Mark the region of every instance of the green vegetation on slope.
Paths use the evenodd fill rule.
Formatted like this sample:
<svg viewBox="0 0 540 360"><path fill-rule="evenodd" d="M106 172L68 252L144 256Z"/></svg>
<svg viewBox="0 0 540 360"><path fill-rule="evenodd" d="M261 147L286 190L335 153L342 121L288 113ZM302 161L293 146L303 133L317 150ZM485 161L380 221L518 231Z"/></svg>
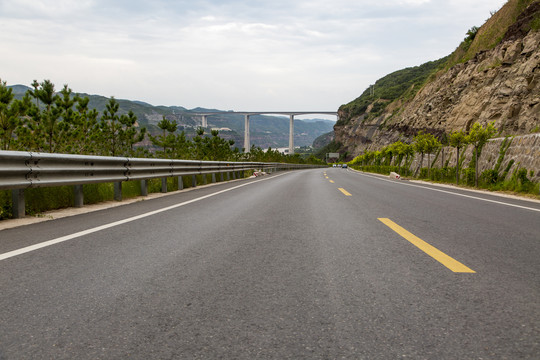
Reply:
<svg viewBox="0 0 540 360"><path fill-rule="evenodd" d="M530 19L525 19L522 31L527 32L531 30L536 31L540 29L540 13L537 9L540 5L540 1L536 0L509 0L501 9L494 14L479 28L473 27L467 32L467 36L455 51L451 55L446 65L447 69L459 63L465 62L473 58L478 52L492 49L498 45L501 41L509 36L508 32L510 27L518 22L518 19L531 4L535 4L531 7L532 15Z"/></svg>
<svg viewBox="0 0 540 360"><path fill-rule="evenodd" d="M339 109L343 115L337 125L344 125L352 118L365 113L368 106L376 101L372 110L373 114L378 114L382 112L387 104L401 97L408 98L412 98L416 93L426 82L430 75L436 72L442 68L448 59L446 57L435 61L428 62L419 66L403 69L392 73L376 81L374 87L366 89L361 96L347 104L343 105Z"/></svg>

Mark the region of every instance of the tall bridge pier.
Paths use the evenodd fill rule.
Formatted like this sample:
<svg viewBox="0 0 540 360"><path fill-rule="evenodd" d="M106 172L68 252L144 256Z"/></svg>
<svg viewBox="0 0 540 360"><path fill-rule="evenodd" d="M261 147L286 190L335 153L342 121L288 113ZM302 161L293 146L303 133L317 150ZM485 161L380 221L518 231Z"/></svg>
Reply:
<svg viewBox="0 0 540 360"><path fill-rule="evenodd" d="M251 147L250 142L250 123L249 118L250 120L250 116L249 114L245 114L245 124L244 143L244 152L249 152Z"/></svg>
<svg viewBox="0 0 540 360"><path fill-rule="evenodd" d="M197 113L192 115L201 116L202 122L202 127L204 128L208 127L207 117L211 115L217 115L240 114L244 115L244 152L249 152L251 147L250 138L250 115L288 115L290 120L289 127L289 154L294 154L294 117L297 115L324 115L333 115L337 116L337 112L333 111L332 112L326 111L297 111L293 112L283 111L267 111L245 112L227 111L229 112L217 112Z"/></svg>

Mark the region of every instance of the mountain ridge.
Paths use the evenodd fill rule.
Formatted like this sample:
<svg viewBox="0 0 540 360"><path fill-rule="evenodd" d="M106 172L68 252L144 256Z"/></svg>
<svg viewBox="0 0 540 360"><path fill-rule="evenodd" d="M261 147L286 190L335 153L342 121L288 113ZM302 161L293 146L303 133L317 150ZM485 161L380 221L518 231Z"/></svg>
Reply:
<svg viewBox="0 0 540 360"><path fill-rule="evenodd" d="M147 127L149 133L156 134L162 130L157 129L157 124L164 116L169 120L178 122L178 131L185 131L188 137L195 136L196 130L202 124L199 116L194 115L194 113L205 112L216 112L216 114L208 117L208 127L221 129L220 136L228 140L233 139L237 147L243 147L244 127L244 115L216 109L209 109L198 107L190 109L180 106L153 105L143 101L122 99L116 99L120 106L119 114L125 114L132 110L137 117L139 126ZM289 136L289 119L283 116L253 115L250 119L250 135L251 143L265 149L269 147L275 148L288 146ZM321 119L295 119L295 134L294 141L296 146L310 146L317 137L332 130L334 122L329 120ZM73 94L89 98L89 108L93 108L102 113L109 98L101 95L78 92ZM22 98L26 92L33 89L25 85L16 84L7 86L12 89L16 98Z"/></svg>

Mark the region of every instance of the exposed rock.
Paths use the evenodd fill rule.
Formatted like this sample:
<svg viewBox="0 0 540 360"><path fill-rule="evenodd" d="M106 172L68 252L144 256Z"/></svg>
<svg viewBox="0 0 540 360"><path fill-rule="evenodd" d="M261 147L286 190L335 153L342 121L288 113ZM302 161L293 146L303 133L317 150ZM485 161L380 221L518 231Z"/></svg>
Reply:
<svg viewBox="0 0 540 360"><path fill-rule="evenodd" d="M525 9L518 17L515 23L510 26L507 31L502 41L504 42L514 40L525 37L530 28L530 24L533 20L535 15L540 11L540 2L535 2Z"/></svg>
<svg viewBox="0 0 540 360"><path fill-rule="evenodd" d="M411 101L396 107L390 104L381 116L366 121L363 117L357 118L345 125L336 125L334 129L336 141L342 142L351 156L355 156L365 149L371 150L382 147L398 140L409 140L421 130L427 131L438 135L458 130L468 131L475 122L485 125L493 121L501 136L521 135L539 131L540 121L540 32L532 32L524 37L516 36L522 31L518 29L512 34L508 33L507 40L491 50L478 53L475 58L462 64L458 64L445 72L439 73L436 79L426 84Z"/></svg>

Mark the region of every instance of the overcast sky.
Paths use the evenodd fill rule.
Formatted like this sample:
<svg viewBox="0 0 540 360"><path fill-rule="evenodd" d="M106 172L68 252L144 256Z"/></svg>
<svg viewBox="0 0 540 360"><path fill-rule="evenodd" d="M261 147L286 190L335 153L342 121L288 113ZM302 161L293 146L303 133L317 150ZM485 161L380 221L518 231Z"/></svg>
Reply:
<svg viewBox="0 0 540 360"><path fill-rule="evenodd" d="M51 79L58 90L66 83L75 91L146 102L156 105L177 105L189 108L202 107L224 110L275 111L307 110L332 111L357 97L373 82L386 74L448 55L457 47L470 27L483 24L492 11L500 9L506 0L203 0L147 0L0 0L0 78L10 85L19 84L30 85L33 80Z"/></svg>

